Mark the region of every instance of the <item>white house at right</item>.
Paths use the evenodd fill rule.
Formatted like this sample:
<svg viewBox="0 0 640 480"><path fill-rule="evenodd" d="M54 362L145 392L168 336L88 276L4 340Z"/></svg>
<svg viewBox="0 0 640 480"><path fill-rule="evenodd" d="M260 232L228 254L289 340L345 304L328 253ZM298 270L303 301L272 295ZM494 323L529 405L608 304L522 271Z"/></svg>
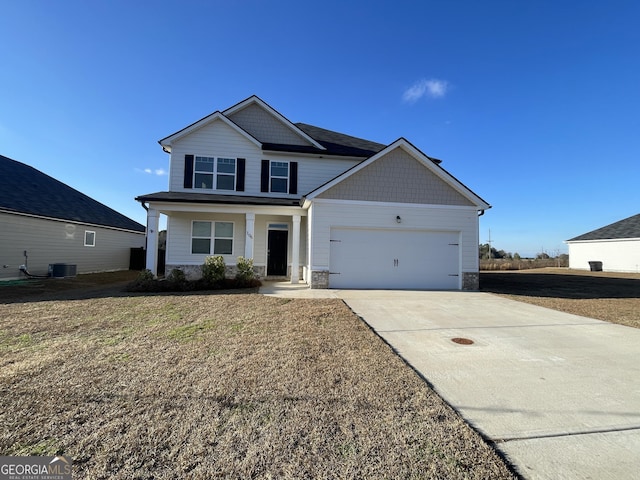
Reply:
<svg viewBox="0 0 640 480"><path fill-rule="evenodd" d="M569 267L573 269L590 269L590 262L602 262L602 270L614 272L640 272L640 213L633 216L570 239L566 241L569 247Z"/></svg>

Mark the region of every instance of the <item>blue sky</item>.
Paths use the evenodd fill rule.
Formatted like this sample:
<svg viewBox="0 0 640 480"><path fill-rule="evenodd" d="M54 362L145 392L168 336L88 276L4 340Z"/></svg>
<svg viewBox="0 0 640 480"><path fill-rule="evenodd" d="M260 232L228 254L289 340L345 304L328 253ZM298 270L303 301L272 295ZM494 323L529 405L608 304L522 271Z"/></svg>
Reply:
<svg viewBox="0 0 640 480"><path fill-rule="evenodd" d="M256 94L293 122L299 121L388 144L403 136L427 154L444 160L442 166L494 206L481 219L480 241L485 244L490 232L494 247L526 256L542 251L566 253L565 240L640 212L640 1L427 1L187 1L20 1L0 4L0 153L35 167L144 224L147 216L134 196L167 189L168 158L156 141L208 114Z"/></svg>

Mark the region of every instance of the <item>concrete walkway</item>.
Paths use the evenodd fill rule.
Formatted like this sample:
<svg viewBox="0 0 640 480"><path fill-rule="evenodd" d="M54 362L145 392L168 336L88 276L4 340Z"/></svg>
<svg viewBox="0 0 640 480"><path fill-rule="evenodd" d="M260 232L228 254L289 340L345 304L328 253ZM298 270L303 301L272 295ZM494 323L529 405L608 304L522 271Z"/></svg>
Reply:
<svg viewBox="0 0 640 480"><path fill-rule="evenodd" d="M478 292L384 291L339 290L309 291L306 286L291 292L302 298L306 295L341 298L433 386L437 392L471 424L495 443L526 479L636 479L640 470L640 330L555 311ZM287 286L269 294L287 296ZM462 345L452 339L463 339Z"/></svg>

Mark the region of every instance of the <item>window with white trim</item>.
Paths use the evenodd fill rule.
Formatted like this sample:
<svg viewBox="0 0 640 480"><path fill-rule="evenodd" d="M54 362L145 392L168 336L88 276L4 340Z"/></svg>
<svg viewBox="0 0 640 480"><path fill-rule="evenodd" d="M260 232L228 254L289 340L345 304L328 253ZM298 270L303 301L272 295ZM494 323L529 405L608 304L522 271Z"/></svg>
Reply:
<svg viewBox="0 0 640 480"><path fill-rule="evenodd" d="M232 255L233 251L233 234L234 226L233 222L192 221L191 254L199 254Z"/></svg>
<svg viewBox="0 0 640 480"><path fill-rule="evenodd" d="M193 187L200 189L210 189L234 191L236 183L236 158L196 156L194 164L194 176Z"/></svg>
<svg viewBox="0 0 640 480"><path fill-rule="evenodd" d="M95 231L87 231L89 230L85 231L84 240L84 246L93 247L95 247L96 234Z"/></svg>
<svg viewBox="0 0 640 480"><path fill-rule="evenodd" d="M281 193L288 193L289 189L289 162L270 161L270 192Z"/></svg>

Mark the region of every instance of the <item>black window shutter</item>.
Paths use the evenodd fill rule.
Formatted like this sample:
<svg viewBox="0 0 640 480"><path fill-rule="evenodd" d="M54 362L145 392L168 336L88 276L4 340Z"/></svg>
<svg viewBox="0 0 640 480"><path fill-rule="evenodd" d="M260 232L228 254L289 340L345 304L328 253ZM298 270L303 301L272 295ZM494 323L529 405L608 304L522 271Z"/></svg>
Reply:
<svg viewBox="0 0 640 480"><path fill-rule="evenodd" d="M298 169L298 162L290 162L289 167L289 194L297 194Z"/></svg>
<svg viewBox="0 0 640 480"><path fill-rule="evenodd" d="M262 160L261 165L261 192L269 192L269 168L270 164L269 160Z"/></svg>
<svg viewBox="0 0 640 480"><path fill-rule="evenodd" d="M236 187L236 191L241 192L245 191L245 180L246 160L243 158L237 158Z"/></svg>
<svg viewBox="0 0 640 480"><path fill-rule="evenodd" d="M194 155L185 155L184 174L184 188L193 188L193 183L194 161Z"/></svg>

